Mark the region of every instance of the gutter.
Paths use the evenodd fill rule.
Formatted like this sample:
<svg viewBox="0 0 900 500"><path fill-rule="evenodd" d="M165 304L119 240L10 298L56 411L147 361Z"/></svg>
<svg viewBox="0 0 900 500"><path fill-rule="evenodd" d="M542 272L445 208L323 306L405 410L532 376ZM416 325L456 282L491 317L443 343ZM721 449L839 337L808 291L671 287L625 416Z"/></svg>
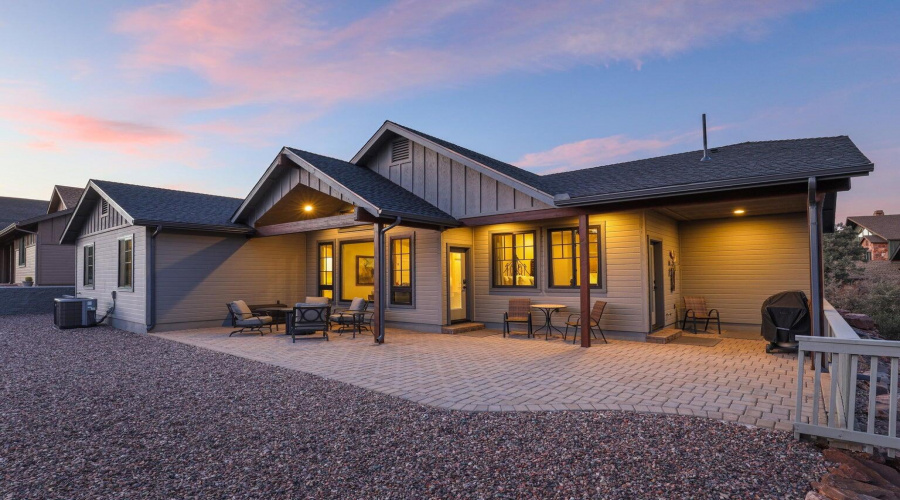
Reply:
<svg viewBox="0 0 900 500"><path fill-rule="evenodd" d="M156 258L156 238L163 229L162 225L157 225L155 229L151 234L147 245L148 249L146 267L146 313L147 321L146 325L148 334L156 325L156 290L155 286L156 282Z"/></svg>
<svg viewBox="0 0 900 500"><path fill-rule="evenodd" d="M635 201L656 198L666 195L698 194L708 192L733 190L746 187L766 187L793 183L806 182L810 176L822 180L846 177L854 174L859 175L866 175L874 170L874 165L870 163L844 169L823 171L823 175L817 175L813 173L803 177L799 177L795 174L765 177L766 181L761 182L759 177L749 179L744 181L736 180L726 180L691 184L681 188L663 187L631 191L624 193L616 193L584 196L567 199L558 199L554 201L557 206L574 206L595 204L607 202Z"/></svg>
<svg viewBox="0 0 900 500"><path fill-rule="evenodd" d="M212 224L199 224L172 222L164 221L135 219L132 225L153 227L154 226L160 227L164 225L166 229L177 229L236 234L252 234L256 231L249 226L241 227L216 225Z"/></svg>

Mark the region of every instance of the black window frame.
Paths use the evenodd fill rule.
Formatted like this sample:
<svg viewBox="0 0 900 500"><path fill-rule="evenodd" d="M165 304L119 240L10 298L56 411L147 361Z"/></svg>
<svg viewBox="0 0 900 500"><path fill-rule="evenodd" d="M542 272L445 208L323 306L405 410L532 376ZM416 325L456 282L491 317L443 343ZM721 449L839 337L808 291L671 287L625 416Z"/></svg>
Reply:
<svg viewBox="0 0 900 500"><path fill-rule="evenodd" d="M579 284L563 285L553 285L553 233L558 232L570 232L573 234L572 239L572 256L568 258L571 259L574 279L575 284L580 276L580 271L578 268L576 257L580 251L580 246L578 243L578 227L560 227L547 229L547 263L548 279L547 283L548 289L579 289ZM603 266L603 250L602 237L603 233L600 225L590 225L587 230L596 230L597 238L597 268L598 279L596 285L589 285L591 289L604 289L603 285L605 277Z"/></svg>
<svg viewBox="0 0 900 500"><path fill-rule="evenodd" d="M415 304L415 242L414 234L404 235L393 236L389 238L389 254L390 270L389 274L390 278L389 285L389 304L397 306L404 306L413 307ZM395 243L402 240L409 240L409 250L407 254L409 257L409 269L405 270L409 275L409 285L395 285L395 273L398 270L394 259L399 255L404 255L395 253ZM409 293L409 302L400 302L395 299L395 293ZM400 272L404 271L401 267Z"/></svg>
<svg viewBox="0 0 900 500"><path fill-rule="evenodd" d="M133 235L119 237L117 240L117 287L119 290L134 291L134 262L135 248ZM122 260L128 254L123 252L123 244L130 241L130 262ZM130 264L129 272L123 272L123 265ZM127 277L128 283L123 284L123 278Z"/></svg>
<svg viewBox="0 0 900 500"><path fill-rule="evenodd" d="M538 289L538 250L539 246L538 239L538 231L532 229L528 229L530 230L494 232L490 234L491 248L490 262L491 268L491 288L498 289ZM524 259L533 261L532 275L533 279L533 284L529 285L522 285L516 284L518 276L520 276L517 272L513 274L512 284L508 285L497 284L498 263L497 256L497 237L511 236L513 248L511 264L517 271L519 259L516 255L515 248L516 236L529 234L532 236L532 246L533 259Z"/></svg>
<svg viewBox="0 0 900 500"><path fill-rule="evenodd" d="M330 300L335 302L335 269L337 260L334 241L320 241L317 246L317 293L319 297L326 297L323 292L327 291L331 292ZM330 247L331 255L331 270L327 271L323 269L323 256L322 249L325 247ZM330 274L331 281L330 285L323 284L323 275Z"/></svg>
<svg viewBox="0 0 900 500"><path fill-rule="evenodd" d="M96 248L94 243L86 244L83 248L83 263L82 286L86 288L94 288L95 284L96 264ZM90 248L90 260L88 257L88 251Z"/></svg>

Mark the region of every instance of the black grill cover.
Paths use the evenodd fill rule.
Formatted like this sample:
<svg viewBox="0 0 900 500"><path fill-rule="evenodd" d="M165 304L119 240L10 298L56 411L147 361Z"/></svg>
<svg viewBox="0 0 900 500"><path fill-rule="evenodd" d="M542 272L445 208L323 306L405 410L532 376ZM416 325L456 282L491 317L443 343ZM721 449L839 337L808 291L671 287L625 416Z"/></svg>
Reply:
<svg viewBox="0 0 900 500"><path fill-rule="evenodd" d="M805 293L801 291L788 291L773 295L764 302L761 309L762 322L761 333L766 340L772 343L795 343L795 335L809 335L811 330L809 306Z"/></svg>

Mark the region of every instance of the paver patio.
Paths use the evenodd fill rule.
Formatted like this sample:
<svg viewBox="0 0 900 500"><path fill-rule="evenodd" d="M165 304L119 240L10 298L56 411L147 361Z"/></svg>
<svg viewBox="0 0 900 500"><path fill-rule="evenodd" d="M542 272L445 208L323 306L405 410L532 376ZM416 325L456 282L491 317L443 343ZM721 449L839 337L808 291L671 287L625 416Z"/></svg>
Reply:
<svg viewBox="0 0 900 500"><path fill-rule="evenodd" d="M714 347L613 341L585 349L558 340L528 339L523 337L503 338L500 334L484 337L425 333L388 329L386 345L374 345L370 335L357 336L332 334L331 341L304 339L292 344L290 337L280 334L228 336L228 329L216 328L155 334L162 338L325 377L424 404L458 410L487 411L616 410L693 415L789 431L795 410L796 355L764 353L764 342L726 338ZM803 390L807 409L811 390Z"/></svg>

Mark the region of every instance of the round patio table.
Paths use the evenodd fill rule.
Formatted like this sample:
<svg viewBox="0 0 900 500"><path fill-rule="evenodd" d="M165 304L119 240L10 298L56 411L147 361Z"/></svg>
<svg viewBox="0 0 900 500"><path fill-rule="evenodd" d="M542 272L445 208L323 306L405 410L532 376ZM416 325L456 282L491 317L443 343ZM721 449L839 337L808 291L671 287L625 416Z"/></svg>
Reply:
<svg viewBox="0 0 900 500"><path fill-rule="evenodd" d="M543 326L534 331L534 334L542 330L546 330L545 336L545 340L549 339L549 336L552 334L551 329L555 330L562 335L562 331L551 323L552 315L553 313L565 308L566 306L562 304L532 304L532 308L540 310L544 314L545 322Z"/></svg>

